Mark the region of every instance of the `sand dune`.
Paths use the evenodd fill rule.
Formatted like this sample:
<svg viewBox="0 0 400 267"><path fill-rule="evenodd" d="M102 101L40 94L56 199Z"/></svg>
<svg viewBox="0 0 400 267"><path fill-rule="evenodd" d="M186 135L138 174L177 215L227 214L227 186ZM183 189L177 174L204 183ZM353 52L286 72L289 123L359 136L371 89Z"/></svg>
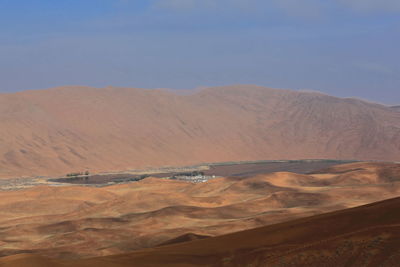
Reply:
<svg viewBox="0 0 400 267"><path fill-rule="evenodd" d="M54 260L40 256L24 254L0 258L0 266L18 267L31 266L112 266L240 266L374 266L397 266L400 257L398 251L400 244L400 217L398 211L400 204L400 198L396 198L359 207L282 223L216 237L206 238L202 236L182 237L183 243L177 243L172 239L168 245L132 252L126 254L71 261Z"/></svg>
<svg viewBox="0 0 400 267"><path fill-rule="evenodd" d="M127 88L113 88L65 87L0 95L0 177L47 175L64 175L70 172L89 170L93 172L132 169L172 165L179 166L197 163L247 160L320 158L374 160L399 160L400 154L400 125L400 114L393 108L352 99L342 99L320 94L266 88L255 86L227 86L205 89L184 95L165 90L150 90Z"/></svg>
<svg viewBox="0 0 400 267"><path fill-rule="evenodd" d="M246 178L229 177L216 179L197 184L181 181L150 178L128 184L108 186L100 188L75 186L63 187L51 187L45 186L10 192L0 192L0 251L2 256L26 253L30 253L53 258L71 259L118 254L151 247L199 238L225 234L286 221L293 219L361 205L398 196L400 192L400 164L380 163L357 163L337 166L308 175L283 172L260 175Z"/></svg>

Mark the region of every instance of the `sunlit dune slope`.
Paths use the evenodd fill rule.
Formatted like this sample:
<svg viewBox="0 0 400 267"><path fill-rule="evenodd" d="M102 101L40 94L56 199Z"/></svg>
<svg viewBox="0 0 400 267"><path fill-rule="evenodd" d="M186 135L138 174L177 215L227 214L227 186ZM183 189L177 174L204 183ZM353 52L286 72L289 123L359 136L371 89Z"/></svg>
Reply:
<svg viewBox="0 0 400 267"><path fill-rule="evenodd" d="M342 99L321 94L243 85L209 88L180 96L173 91L124 88L113 88L65 87L0 95L0 177L43 175L64 175L70 172L89 170L93 172L174 165L179 166L197 163L246 160L326 158L397 161L400 157L400 114L393 108L352 99Z"/></svg>
<svg viewBox="0 0 400 267"><path fill-rule="evenodd" d="M0 252L2 256L24 253L32 253L53 258L73 259L118 254L145 248L149 248L170 242L174 243L199 237L220 235L291 220L293 219L361 205L381 200L400 196L400 164L378 163L357 163L338 166L307 175L283 172L260 175L246 178L220 178L197 184L181 181L150 178L128 184L108 186L103 188L74 186L64 187L50 187L46 186L10 192L0 192Z"/></svg>

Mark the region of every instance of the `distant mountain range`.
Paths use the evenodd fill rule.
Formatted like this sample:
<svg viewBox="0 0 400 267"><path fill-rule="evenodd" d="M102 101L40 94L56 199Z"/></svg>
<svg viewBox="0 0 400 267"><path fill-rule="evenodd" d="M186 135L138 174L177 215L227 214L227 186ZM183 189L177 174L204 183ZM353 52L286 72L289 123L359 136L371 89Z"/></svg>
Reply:
<svg viewBox="0 0 400 267"><path fill-rule="evenodd" d="M61 175L70 172L89 170L94 172L163 166L184 165L207 162L272 159L299 159L322 158L396 161L400 160L400 113L398 109L354 99L344 99L316 93L274 89L250 85L231 86L207 88L187 94L179 94L174 91L125 88L96 88L72 86L7 94L0 94L0 177L44 175Z"/></svg>

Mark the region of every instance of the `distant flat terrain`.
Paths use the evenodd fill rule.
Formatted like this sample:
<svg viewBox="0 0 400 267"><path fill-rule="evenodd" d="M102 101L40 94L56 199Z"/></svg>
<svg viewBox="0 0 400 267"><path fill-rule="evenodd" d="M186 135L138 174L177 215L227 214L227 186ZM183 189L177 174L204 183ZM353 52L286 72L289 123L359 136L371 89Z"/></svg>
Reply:
<svg viewBox="0 0 400 267"><path fill-rule="evenodd" d="M293 160L291 161L266 161L244 162L213 163L195 166L189 166L178 168L170 168L170 171L156 170L146 170L136 171L141 173L140 174L126 173L100 174L74 178L72 177L66 178L50 179L50 181L74 184L107 184L111 182L121 183L144 179L144 177L150 177L167 178L185 173L196 171L202 172L205 176L226 177L244 177L253 176L259 174L265 174L275 172L292 172L304 174L340 164L354 162L352 161L330 160Z"/></svg>
<svg viewBox="0 0 400 267"><path fill-rule="evenodd" d="M263 174L275 172L292 172L302 174L306 174L310 172L316 171L336 165L353 162L352 161L332 160L293 160L291 161L263 161L251 163L235 163L229 164L211 165L209 170L205 170L204 173L208 175L225 176L223 177L233 176L240 177L253 176L259 174Z"/></svg>

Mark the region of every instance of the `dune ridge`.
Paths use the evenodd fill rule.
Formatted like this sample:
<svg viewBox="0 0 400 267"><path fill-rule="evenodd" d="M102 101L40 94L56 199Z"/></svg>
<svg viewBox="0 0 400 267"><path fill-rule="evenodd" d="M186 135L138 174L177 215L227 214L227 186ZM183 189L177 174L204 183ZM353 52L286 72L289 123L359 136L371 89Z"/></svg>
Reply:
<svg viewBox="0 0 400 267"><path fill-rule="evenodd" d="M400 204L400 197L353 208L291 221L220 236L192 240L181 243L174 243L124 254L79 260L56 260L37 255L23 254L0 258L0 266L14 267L37 266L87 266L105 266L109 267L138 266L244 266L328 266L332 265L341 266L396 266L400 257L398 249L400 245L400 219L398 211Z"/></svg>

